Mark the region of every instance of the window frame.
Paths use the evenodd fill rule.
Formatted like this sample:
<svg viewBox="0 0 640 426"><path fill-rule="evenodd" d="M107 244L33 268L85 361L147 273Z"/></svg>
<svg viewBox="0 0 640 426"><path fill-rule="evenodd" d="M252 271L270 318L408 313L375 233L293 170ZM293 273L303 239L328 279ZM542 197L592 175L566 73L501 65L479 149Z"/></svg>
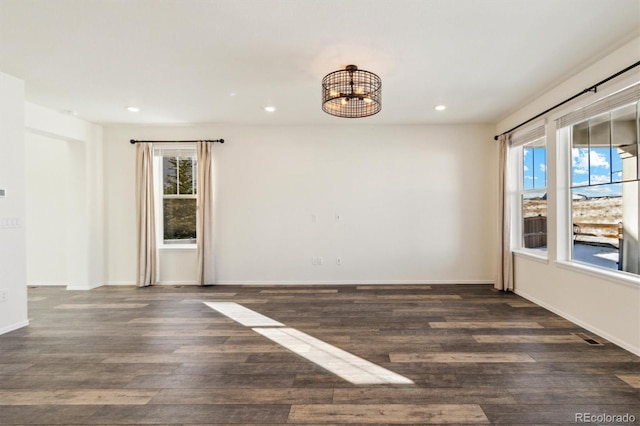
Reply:
<svg viewBox="0 0 640 426"><path fill-rule="evenodd" d="M547 243L544 248L529 248L525 246L524 227L524 194L538 193L542 192L547 194L548 201L548 174L545 170L545 186L540 188L525 189L524 178L524 151L526 147L542 140L543 140L545 151L545 158L544 163L548 171L548 148L546 134L546 120L533 125L510 136L509 140L510 146L509 145L510 156L509 167L511 171L510 178L514 184L512 191L513 196L511 201L512 211L512 230L511 234L512 250L515 252L523 253L542 260L548 260L548 245L549 241L548 237L549 231L547 226ZM548 209L547 211L547 225L548 223Z"/></svg>
<svg viewBox="0 0 640 426"><path fill-rule="evenodd" d="M572 179L573 165L571 148L573 139L571 133L573 125L589 119L602 113L608 112L640 101L640 82L636 76L631 76L603 91L601 97L594 101L586 99L570 107L564 108L550 118L555 122L555 131L549 136L555 139L555 158L557 162L555 169L554 193L557 198L556 206L557 234L555 263L559 266L566 269L579 272L620 284L629 285L633 287L640 285L640 275L599 266L589 263L573 260L573 238ZM640 122L636 134L636 141L640 143ZM636 119L640 115L640 111L637 111Z"/></svg>
<svg viewBox="0 0 640 426"><path fill-rule="evenodd" d="M197 246L197 237L187 242L168 243L164 238L164 199L193 199L197 200L197 153L195 145L181 143L180 145L174 144L168 144L154 148L154 174L155 206L156 238L158 249L195 249ZM196 192L193 194L164 194L164 168L163 159L168 157L181 158L192 158L195 162L195 167L192 168L193 180ZM171 153L181 154L179 155L165 155L164 152ZM195 230L197 233L197 225Z"/></svg>

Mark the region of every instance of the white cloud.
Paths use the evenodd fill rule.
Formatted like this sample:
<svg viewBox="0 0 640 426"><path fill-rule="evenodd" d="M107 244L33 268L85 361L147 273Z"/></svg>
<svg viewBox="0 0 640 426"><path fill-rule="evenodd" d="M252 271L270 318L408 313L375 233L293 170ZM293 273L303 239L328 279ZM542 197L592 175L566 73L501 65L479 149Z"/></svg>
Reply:
<svg viewBox="0 0 640 426"><path fill-rule="evenodd" d="M529 166L523 165L524 170L525 172L529 170L528 167Z"/></svg>
<svg viewBox="0 0 640 426"><path fill-rule="evenodd" d="M546 164L542 163L541 165L540 163L540 169L542 172L546 172L547 171L547 167Z"/></svg>
<svg viewBox="0 0 640 426"><path fill-rule="evenodd" d="M609 159L602 154L594 151L590 151L590 163L592 167L603 167L607 169L609 168Z"/></svg>
<svg viewBox="0 0 640 426"><path fill-rule="evenodd" d="M598 152L584 148L572 148L572 163L574 174L587 174L589 171L589 166L594 167L601 167L607 169L609 168L609 162L606 156Z"/></svg>
<svg viewBox="0 0 640 426"><path fill-rule="evenodd" d="M592 185L595 184L610 183L610 176L608 175L597 175L591 174L590 177L590 181Z"/></svg>
<svg viewBox="0 0 640 426"><path fill-rule="evenodd" d="M603 185L599 186L584 188L579 190L589 197L617 196L621 196L621 189L619 185Z"/></svg>

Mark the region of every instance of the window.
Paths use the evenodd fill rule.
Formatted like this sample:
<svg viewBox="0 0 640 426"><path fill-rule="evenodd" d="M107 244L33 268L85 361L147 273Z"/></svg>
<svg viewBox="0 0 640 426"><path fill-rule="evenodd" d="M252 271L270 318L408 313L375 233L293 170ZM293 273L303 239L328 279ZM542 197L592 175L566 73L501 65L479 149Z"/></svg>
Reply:
<svg viewBox="0 0 640 426"><path fill-rule="evenodd" d="M161 208L157 209L159 232L162 236L162 240L164 245L177 244L196 244L197 162L195 150L183 149L163 149L156 150L156 169L160 172L155 175L160 177L159 185L162 189L157 192L161 194Z"/></svg>
<svg viewBox="0 0 640 426"><path fill-rule="evenodd" d="M638 126L638 104L634 103L593 117L575 124L571 128L571 210L573 229L572 260L588 263L596 266L629 272L636 274L640 273L638 251L638 202L640 193L638 189L638 146L637 142Z"/></svg>
<svg viewBox="0 0 640 426"><path fill-rule="evenodd" d="M640 221L638 213L640 206L640 191L638 169L638 137L640 130L639 106L640 94L640 84L637 84L558 119L559 135L570 151L570 186L567 201L570 206L571 234L571 260L610 270L640 275L640 246L639 239Z"/></svg>
<svg viewBox="0 0 640 426"><path fill-rule="evenodd" d="M547 250L547 214L546 169L547 165L546 142L544 137L522 145L522 168L523 172L522 179L521 201L522 211L522 247L534 249Z"/></svg>
<svg viewBox="0 0 640 426"><path fill-rule="evenodd" d="M514 243L516 247L543 251L547 249L547 154L545 132L546 126L542 124L529 129L516 133L510 137L510 144L513 155L513 169L517 171L518 181L517 193L519 198L513 202L517 207L514 222L519 224L514 228L518 237Z"/></svg>

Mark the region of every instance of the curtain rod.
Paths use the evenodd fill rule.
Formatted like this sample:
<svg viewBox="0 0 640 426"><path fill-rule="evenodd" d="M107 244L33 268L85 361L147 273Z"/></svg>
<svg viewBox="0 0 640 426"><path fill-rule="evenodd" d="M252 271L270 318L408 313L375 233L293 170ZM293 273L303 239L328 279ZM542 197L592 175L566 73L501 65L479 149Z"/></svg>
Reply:
<svg viewBox="0 0 640 426"><path fill-rule="evenodd" d="M165 141L155 141L141 140L137 140L131 139L130 142L131 144L142 143L188 143L205 142L220 143L224 143L224 139L208 140L187 140Z"/></svg>
<svg viewBox="0 0 640 426"><path fill-rule="evenodd" d="M508 134L517 129L548 113L561 106L571 101L584 94L591 92L596 93L599 86L638 66L640 65L640 61L639 61L593 85L574 95L557 104L537 115L498 135L494 136L494 140L498 140L500 136Z"/></svg>

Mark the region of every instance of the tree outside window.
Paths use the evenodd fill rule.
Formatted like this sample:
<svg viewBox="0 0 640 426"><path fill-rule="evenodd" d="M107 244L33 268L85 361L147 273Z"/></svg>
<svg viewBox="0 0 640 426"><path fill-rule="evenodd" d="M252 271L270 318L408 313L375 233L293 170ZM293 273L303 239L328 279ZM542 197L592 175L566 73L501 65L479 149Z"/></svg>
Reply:
<svg viewBox="0 0 640 426"><path fill-rule="evenodd" d="M197 161L195 157L164 156L162 160L163 192L163 239L165 244L194 244L196 240L196 211L197 177Z"/></svg>

